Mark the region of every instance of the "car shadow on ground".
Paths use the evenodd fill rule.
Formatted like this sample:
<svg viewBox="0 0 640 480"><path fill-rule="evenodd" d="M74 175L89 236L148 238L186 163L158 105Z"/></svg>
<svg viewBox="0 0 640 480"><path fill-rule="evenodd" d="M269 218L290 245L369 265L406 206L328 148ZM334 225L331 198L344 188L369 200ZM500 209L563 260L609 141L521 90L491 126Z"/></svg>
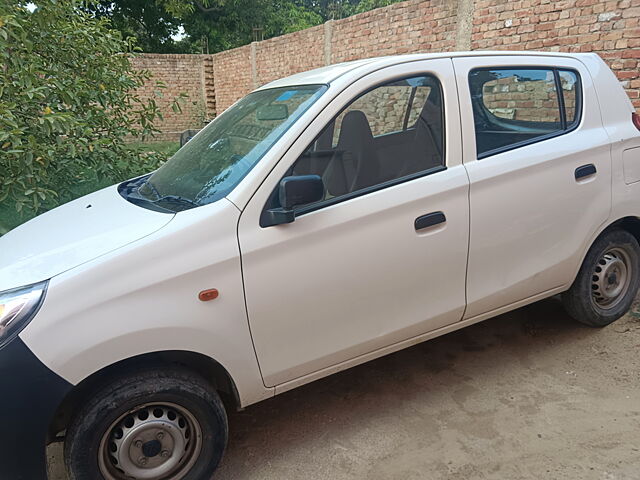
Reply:
<svg viewBox="0 0 640 480"><path fill-rule="evenodd" d="M523 371L536 368L537 360L543 356L562 352L566 345L597 334L598 330L582 326L566 315L558 298L554 297L463 329L330 376L229 415L230 435L228 450L216 478L268 478L269 464L278 472L278 463L287 463L287 459L308 457L311 462L321 461L318 456L330 462L341 442L345 450L357 447L357 440L349 445L353 430L367 429L371 444L386 443L377 434L394 436L392 431L377 432L373 424L395 423L404 430L412 417L418 418L422 427L427 429L433 420L426 418L421 408L443 411L461 408L466 398L472 394L485 379L490 384L508 364ZM340 477L323 467L325 471L316 478ZM284 477L281 470L272 478ZM293 474L287 478L303 478Z"/></svg>

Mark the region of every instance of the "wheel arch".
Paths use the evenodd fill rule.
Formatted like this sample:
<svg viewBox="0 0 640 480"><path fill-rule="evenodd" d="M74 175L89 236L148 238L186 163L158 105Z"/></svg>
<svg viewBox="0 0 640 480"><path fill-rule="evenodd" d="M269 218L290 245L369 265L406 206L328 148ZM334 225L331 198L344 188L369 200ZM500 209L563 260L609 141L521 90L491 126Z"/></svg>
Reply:
<svg viewBox="0 0 640 480"><path fill-rule="evenodd" d="M640 218L633 216L628 216L616 221L606 228L609 229L613 227L617 228L621 228L627 231L633 235L640 244Z"/></svg>
<svg viewBox="0 0 640 480"><path fill-rule="evenodd" d="M582 261L591 247L600 237L601 237L612 230L617 229L625 230L634 236L640 244L640 217L632 216L625 216L614 221L605 226L591 241L583 255Z"/></svg>
<svg viewBox="0 0 640 480"><path fill-rule="evenodd" d="M592 246L598 239L612 230L617 229L621 229L626 231L633 235L640 244L640 217L634 216L625 216L604 225L602 227L586 245L586 248L584 248L580 257L580 261L575 269L571 282L572 284L574 282L587 255Z"/></svg>
<svg viewBox="0 0 640 480"><path fill-rule="evenodd" d="M187 369L199 375L211 384L219 393L226 408L241 409L241 400L235 382L225 367L212 358L202 354L190 351L169 350L142 354L119 361L95 372L75 386L65 397L58 407L49 426L49 441L55 440L59 434L66 429L78 405L92 393L100 385L120 375L141 370L166 366L179 366Z"/></svg>

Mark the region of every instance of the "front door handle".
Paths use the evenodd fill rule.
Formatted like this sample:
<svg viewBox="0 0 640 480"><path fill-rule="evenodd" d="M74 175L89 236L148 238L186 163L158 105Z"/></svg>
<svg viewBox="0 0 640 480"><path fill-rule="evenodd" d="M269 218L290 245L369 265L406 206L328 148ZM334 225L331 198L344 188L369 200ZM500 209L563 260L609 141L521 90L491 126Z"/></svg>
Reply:
<svg viewBox="0 0 640 480"><path fill-rule="evenodd" d="M437 211L419 217L415 219L414 226L416 231L417 231L440 224L446 222L446 218L445 214L441 211Z"/></svg>
<svg viewBox="0 0 640 480"><path fill-rule="evenodd" d="M575 173L575 179L578 180L596 174L597 170L594 164L587 164L576 168Z"/></svg>

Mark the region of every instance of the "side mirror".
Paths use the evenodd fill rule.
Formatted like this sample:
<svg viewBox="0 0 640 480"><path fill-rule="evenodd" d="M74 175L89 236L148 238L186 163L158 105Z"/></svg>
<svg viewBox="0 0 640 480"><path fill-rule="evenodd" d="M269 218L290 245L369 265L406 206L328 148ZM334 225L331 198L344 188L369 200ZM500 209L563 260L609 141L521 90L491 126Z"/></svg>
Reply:
<svg viewBox="0 0 640 480"><path fill-rule="evenodd" d="M270 226L293 222L295 219L295 214L293 208L296 206L310 204L322 200L324 193L324 186L321 177L317 175L306 175L302 176L292 176L283 178L280 182L278 192L281 208L270 209L265 212L266 216L263 227Z"/></svg>

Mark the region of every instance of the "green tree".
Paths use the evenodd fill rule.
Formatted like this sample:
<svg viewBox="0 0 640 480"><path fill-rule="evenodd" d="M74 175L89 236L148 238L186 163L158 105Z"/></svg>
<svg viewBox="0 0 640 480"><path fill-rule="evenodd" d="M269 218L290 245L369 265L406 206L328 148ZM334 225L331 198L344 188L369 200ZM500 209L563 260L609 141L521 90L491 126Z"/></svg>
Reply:
<svg viewBox="0 0 640 480"><path fill-rule="evenodd" d="M109 28L108 23L79 10L77 0L37 0L38 9L31 12L19 4L0 3L0 145L0 234L23 220L101 185L106 185L155 168L158 158L142 155L127 145L125 138L152 135L156 130L153 123L161 115L153 99L142 100L135 91L150 78L147 72L133 70L126 54L133 51L133 40L124 40L119 32Z"/></svg>
<svg viewBox="0 0 640 480"><path fill-rule="evenodd" d="M394 3L401 0L101 0L97 5L88 9L95 15L110 18L114 27L127 35L134 35L145 52L159 53L170 52L205 52L213 53L247 44L253 40L273 37L318 25L330 19L338 19ZM175 39L179 27L183 27L186 37L180 41Z"/></svg>
<svg viewBox="0 0 640 480"><path fill-rule="evenodd" d="M212 53L248 44L253 40L273 37L317 25L323 22L323 18L318 13L291 0L227 0L223 3L210 6L204 10L198 8L181 12L184 30L190 40L200 46L201 39L206 39L205 50Z"/></svg>
<svg viewBox="0 0 640 480"><path fill-rule="evenodd" d="M97 18L109 19L112 28L119 30L124 38L133 37L137 38L137 46L144 51L158 53L188 53L193 46L184 42L178 42L171 38L179 33L182 22L165 8L165 4L159 2L143 0L134 0L120 1L102 0L89 3L83 6L84 10Z"/></svg>

